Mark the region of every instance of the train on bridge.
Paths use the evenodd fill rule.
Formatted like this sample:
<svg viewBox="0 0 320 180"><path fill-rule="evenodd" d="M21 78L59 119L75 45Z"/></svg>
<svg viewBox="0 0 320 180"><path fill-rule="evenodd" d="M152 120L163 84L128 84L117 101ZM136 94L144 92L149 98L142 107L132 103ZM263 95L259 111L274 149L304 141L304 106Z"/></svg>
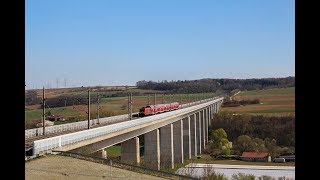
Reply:
<svg viewBox="0 0 320 180"><path fill-rule="evenodd" d="M140 108L138 115L139 117L143 117L148 115L152 115L156 114L170 111L179 109L180 108L180 104L178 102L175 102L167 104L162 104L150 105Z"/></svg>

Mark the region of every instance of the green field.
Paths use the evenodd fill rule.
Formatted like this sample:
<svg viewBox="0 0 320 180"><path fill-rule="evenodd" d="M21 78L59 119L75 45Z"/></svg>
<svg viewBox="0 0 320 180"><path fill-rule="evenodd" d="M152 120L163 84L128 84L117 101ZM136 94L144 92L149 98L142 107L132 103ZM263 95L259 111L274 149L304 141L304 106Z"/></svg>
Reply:
<svg viewBox="0 0 320 180"><path fill-rule="evenodd" d="M243 91L236 96L247 96L264 95L271 95L288 94L295 94L295 89L294 87L290 87L288 88L284 88L268 89L259 90L247 91Z"/></svg>
<svg viewBox="0 0 320 180"><path fill-rule="evenodd" d="M295 115L295 87L289 88L281 88L261 90L245 91L240 92L240 93L233 97L236 100L260 99L260 104L256 104L234 107L223 107L221 111L226 111L233 112L238 114L245 113L251 114L274 115L280 116L285 115Z"/></svg>
<svg viewBox="0 0 320 180"><path fill-rule="evenodd" d="M266 110L262 110L250 111L247 112L251 113L288 113L295 112L295 110L293 109L267 109Z"/></svg>
<svg viewBox="0 0 320 180"><path fill-rule="evenodd" d="M70 116L74 116L79 114L79 111L77 110L72 109L68 108L60 107L55 108L47 109L46 112L51 111L52 114L63 114L65 117ZM31 121L37 119L42 119L42 109L38 109L34 110L30 110L25 112L26 121Z"/></svg>
<svg viewBox="0 0 320 180"><path fill-rule="evenodd" d="M107 152L107 156L114 157L122 156L121 155L121 145L117 146L117 145L113 146L112 146L105 149Z"/></svg>

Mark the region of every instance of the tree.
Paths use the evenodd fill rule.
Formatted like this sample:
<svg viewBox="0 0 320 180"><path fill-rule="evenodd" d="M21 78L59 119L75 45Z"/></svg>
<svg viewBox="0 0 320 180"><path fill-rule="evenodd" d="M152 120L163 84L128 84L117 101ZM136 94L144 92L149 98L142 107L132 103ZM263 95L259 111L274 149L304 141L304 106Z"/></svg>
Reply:
<svg viewBox="0 0 320 180"><path fill-rule="evenodd" d="M246 135L242 135L238 137L234 144L234 147L239 150L239 151L241 154L246 151L251 151L253 149L252 146L251 142L252 140L250 136Z"/></svg>
<svg viewBox="0 0 320 180"><path fill-rule="evenodd" d="M211 134L211 138L213 141L211 145L209 147L213 149L216 149L219 150L214 152L221 152L222 149L223 154L228 155L230 154L230 151L229 142L227 138L227 134L224 129L220 128L216 130L214 130Z"/></svg>
<svg viewBox="0 0 320 180"><path fill-rule="evenodd" d="M212 136L213 141L219 141L223 138L227 139L227 134L223 128L219 128L219 129L213 131L211 136Z"/></svg>
<svg viewBox="0 0 320 180"><path fill-rule="evenodd" d="M265 141L261 139L257 138L253 138L251 143L252 145L253 151L258 152L266 152L267 150L265 146Z"/></svg>
<svg viewBox="0 0 320 180"><path fill-rule="evenodd" d="M277 145L277 143L275 139L266 138L265 141L265 147L267 148L271 155L273 155L276 149Z"/></svg>

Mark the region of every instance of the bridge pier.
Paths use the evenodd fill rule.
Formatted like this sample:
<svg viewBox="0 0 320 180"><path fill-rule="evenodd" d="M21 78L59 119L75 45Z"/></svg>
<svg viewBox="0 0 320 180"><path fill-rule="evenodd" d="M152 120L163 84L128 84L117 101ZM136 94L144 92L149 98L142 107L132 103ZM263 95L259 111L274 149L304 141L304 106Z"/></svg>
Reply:
<svg viewBox="0 0 320 180"><path fill-rule="evenodd" d="M203 109L202 112L202 137L203 149L205 149L206 145L206 122L205 124L206 118L206 109Z"/></svg>
<svg viewBox="0 0 320 180"><path fill-rule="evenodd" d="M210 105L209 108L209 114L208 123L208 127L212 126L211 125L211 117L212 109L212 105Z"/></svg>
<svg viewBox="0 0 320 180"><path fill-rule="evenodd" d="M184 149L183 132L183 118L182 120L174 122L173 125L173 144L174 150L173 148L174 156L174 162L177 163L183 163L184 161L184 154L183 149Z"/></svg>
<svg viewBox="0 0 320 180"><path fill-rule="evenodd" d="M209 135L209 128L210 114L210 110L208 106L207 111L206 126L206 142L208 145Z"/></svg>
<svg viewBox="0 0 320 180"><path fill-rule="evenodd" d="M191 151L192 155L197 156L197 113L196 113L191 117L193 117L190 121L191 141Z"/></svg>
<svg viewBox="0 0 320 180"><path fill-rule="evenodd" d="M160 162L162 167L175 169L174 168L174 155L173 138L173 124L170 124L160 128L160 150L161 156L160 154L161 159Z"/></svg>
<svg viewBox="0 0 320 180"><path fill-rule="evenodd" d="M139 164L140 162L140 153L139 138L137 137L131 139L121 143L121 160L124 161L136 164Z"/></svg>
<svg viewBox="0 0 320 180"><path fill-rule="evenodd" d="M144 135L144 162L148 164L147 165L151 167L156 168L159 170L160 170L160 138L159 129L156 129L152 131L145 134Z"/></svg>
<svg viewBox="0 0 320 180"><path fill-rule="evenodd" d="M183 137L183 148L184 158L192 159L191 158L191 131L190 116L188 116L185 120L184 118L183 127L183 132L184 130Z"/></svg>
<svg viewBox="0 0 320 180"><path fill-rule="evenodd" d="M218 103L216 103L215 106L215 113L219 112L218 111Z"/></svg>
<svg viewBox="0 0 320 180"><path fill-rule="evenodd" d="M201 134L202 136L201 127L202 122L201 124L201 122L202 114L200 110L198 113L198 119L196 120L197 122L197 154L201 154L202 142L202 138Z"/></svg>

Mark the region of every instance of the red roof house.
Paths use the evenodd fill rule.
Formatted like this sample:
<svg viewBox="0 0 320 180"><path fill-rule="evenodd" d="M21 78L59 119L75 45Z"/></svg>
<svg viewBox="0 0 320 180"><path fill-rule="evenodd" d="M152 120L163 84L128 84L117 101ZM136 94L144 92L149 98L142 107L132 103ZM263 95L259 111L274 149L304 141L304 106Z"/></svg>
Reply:
<svg viewBox="0 0 320 180"><path fill-rule="evenodd" d="M270 162L271 160L271 158L268 152L243 152L242 156L240 156L240 159L244 161L253 161Z"/></svg>

